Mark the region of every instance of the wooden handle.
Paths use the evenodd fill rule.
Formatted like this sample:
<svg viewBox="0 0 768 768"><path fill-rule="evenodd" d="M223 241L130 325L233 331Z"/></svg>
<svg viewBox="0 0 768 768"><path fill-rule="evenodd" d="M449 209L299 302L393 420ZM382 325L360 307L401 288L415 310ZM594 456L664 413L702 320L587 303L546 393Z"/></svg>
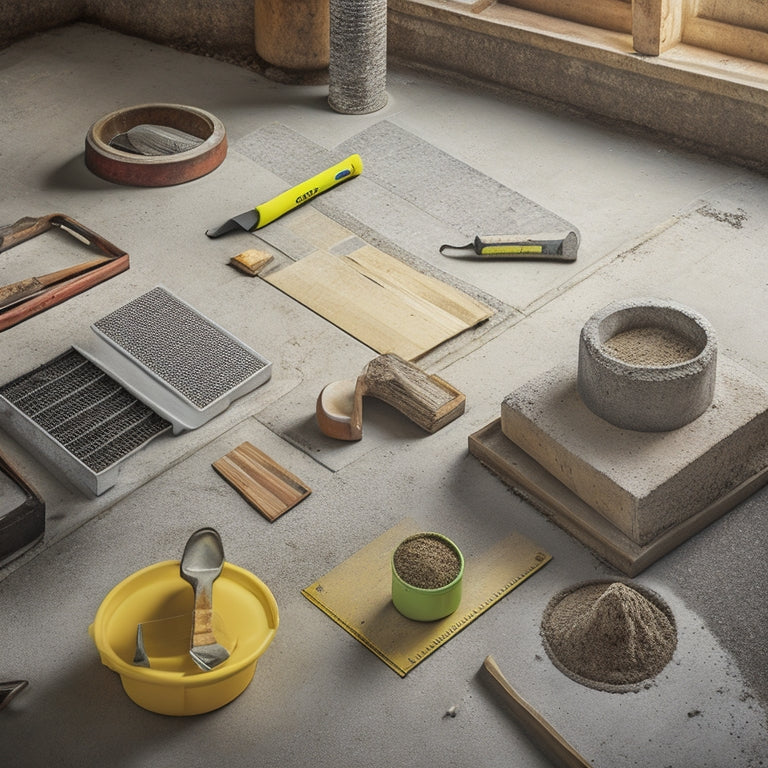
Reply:
<svg viewBox="0 0 768 768"><path fill-rule="evenodd" d="M64 281L84 273L111 260L107 258L101 258L72 266L38 277L28 278L6 286L0 287L0 309L14 304L37 293L44 288Z"/></svg>
<svg viewBox="0 0 768 768"><path fill-rule="evenodd" d="M44 286L37 278L28 278L6 286L0 287L0 309L14 304L42 290Z"/></svg>
<svg viewBox="0 0 768 768"><path fill-rule="evenodd" d="M193 648L203 646L217 643L213 629L213 612L212 608L195 608L193 614L193 635L191 644Z"/></svg>
<svg viewBox="0 0 768 768"><path fill-rule="evenodd" d="M590 763L584 758L529 704L511 687L491 655L485 658L483 666L490 676L498 693L502 695L505 703L532 742L559 768L591 768Z"/></svg>
<svg viewBox="0 0 768 768"><path fill-rule="evenodd" d="M50 215L37 218L31 217L24 217L9 225L0 226L0 252L8 249L18 244L34 237L50 229L52 225Z"/></svg>

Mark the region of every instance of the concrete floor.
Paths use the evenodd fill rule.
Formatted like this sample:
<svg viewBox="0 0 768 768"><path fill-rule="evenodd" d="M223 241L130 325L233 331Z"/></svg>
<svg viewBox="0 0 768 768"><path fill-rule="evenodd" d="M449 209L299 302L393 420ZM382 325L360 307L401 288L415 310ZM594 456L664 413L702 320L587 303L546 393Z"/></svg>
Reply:
<svg viewBox="0 0 768 768"><path fill-rule="evenodd" d="M656 294L693 306L716 327L721 353L768 379L763 310L768 300L765 258L768 180L751 172L653 143L518 99L440 82L411 71L389 71L389 105L378 114L356 117L335 114L326 106L327 87L282 86L232 65L179 52L87 25L75 25L22 41L0 52L2 223L61 210L131 253L131 270L0 335L0 381L10 380L89 336L89 324L160 282L274 362L273 380L197 431L153 443L129 461L115 488L93 500L61 480L2 431L0 450L18 464L47 500L46 542L0 571L0 680L27 679L31 685L0 714L3 766L82 765L375 766L549 765L477 677L485 655L492 654L512 684L596 767L752 768L768 764L767 490L760 491L636 578L668 600L678 622L679 644L671 665L639 693L610 694L583 687L553 668L541 645L538 622L550 597L569 584L618 574L518 497L467 453L467 436L498 416L503 396L556 363L575 359L579 330L590 314L617 298ZM245 233L208 241L203 231L285 189L284 181L237 149L240 140L269 123L282 123L328 151L381 119L393 122L579 226L583 238L578 261L572 265L501 262L474 265L461 276L510 308L504 323L450 343L422 362L468 395L466 415L429 437L384 407L370 406L367 433L358 445L317 442L301 451L298 435L313 436L314 399L325 383L354 374L371 355L370 350L263 282L235 272L226 261L259 241ZM280 627L246 692L222 710L195 718L169 718L143 711L124 696L118 676L103 666L86 631L107 591L126 576L153 562L178 557L189 533L206 524L219 528L229 561L255 572L271 587L280 608ZM451 536L471 556L505 533L519 531L553 555L552 561L402 679L303 597L299 591L405 517ZM226 125L231 150L222 166L205 178L174 188L140 189L112 185L93 176L83 165L83 141L90 123L116 108L155 101L191 104L215 113ZM244 440L254 443L309 484L313 495L271 525L213 473L210 464ZM0 260L4 284L39 271L16 275Z"/></svg>

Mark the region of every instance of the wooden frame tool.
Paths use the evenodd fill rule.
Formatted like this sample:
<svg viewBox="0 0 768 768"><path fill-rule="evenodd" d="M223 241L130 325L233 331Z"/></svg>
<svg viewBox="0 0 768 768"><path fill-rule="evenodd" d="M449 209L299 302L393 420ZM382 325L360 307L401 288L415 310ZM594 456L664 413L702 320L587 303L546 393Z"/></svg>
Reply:
<svg viewBox="0 0 768 768"><path fill-rule="evenodd" d="M0 253L55 228L70 234L90 249L102 254L101 258L96 259L38 277L28 279L0 288L0 296L5 295L5 307L0 301L0 332L5 330L78 294L128 269L129 257L127 253L69 216L58 212L38 217L25 217L12 224L0 227Z"/></svg>

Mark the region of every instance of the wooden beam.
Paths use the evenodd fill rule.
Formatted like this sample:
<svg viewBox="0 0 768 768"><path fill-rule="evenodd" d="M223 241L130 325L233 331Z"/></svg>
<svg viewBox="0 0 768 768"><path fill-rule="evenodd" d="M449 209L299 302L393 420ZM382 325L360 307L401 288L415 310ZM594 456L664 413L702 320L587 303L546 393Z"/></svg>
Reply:
<svg viewBox="0 0 768 768"><path fill-rule="evenodd" d="M657 56L679 43L682 36L683 0L632 0L632 24L633 46L638 53Z"/></svg>
<svg viewBox="0 0 768 768"><path fill-rule="evenodd" d="M737 26L699 17L687 19L683 40L687 44L721 52L726 55L763 62L768 62L768 33L757 29L753 29Z"/></svg>

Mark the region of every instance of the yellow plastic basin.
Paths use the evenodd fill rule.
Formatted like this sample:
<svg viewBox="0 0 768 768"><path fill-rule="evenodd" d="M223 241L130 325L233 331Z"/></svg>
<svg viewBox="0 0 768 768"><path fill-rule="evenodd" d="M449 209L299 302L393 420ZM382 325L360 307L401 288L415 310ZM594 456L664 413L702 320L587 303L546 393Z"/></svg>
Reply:
<svg viewBox="0 0 768 768"><path fill-rule="evenodd" d="M214 625L218 641L230 651L230 658L212 670L203 672L188 655L193 603L192 587L180 577L178 559L158 563L137 571L114 587L103 600L89 629L104 665L119 674L125 693L139 706L160 714L181 716L205 713L225 705L241 694L253 679L258 659L270 644L278 627L278 608L273 595L263 582L249 571L225 562L221 574L213 585ZM145 642L150 659L151 668L137 666L132 663L136 647L136 629L140 622L146 629Z"/></svg>

